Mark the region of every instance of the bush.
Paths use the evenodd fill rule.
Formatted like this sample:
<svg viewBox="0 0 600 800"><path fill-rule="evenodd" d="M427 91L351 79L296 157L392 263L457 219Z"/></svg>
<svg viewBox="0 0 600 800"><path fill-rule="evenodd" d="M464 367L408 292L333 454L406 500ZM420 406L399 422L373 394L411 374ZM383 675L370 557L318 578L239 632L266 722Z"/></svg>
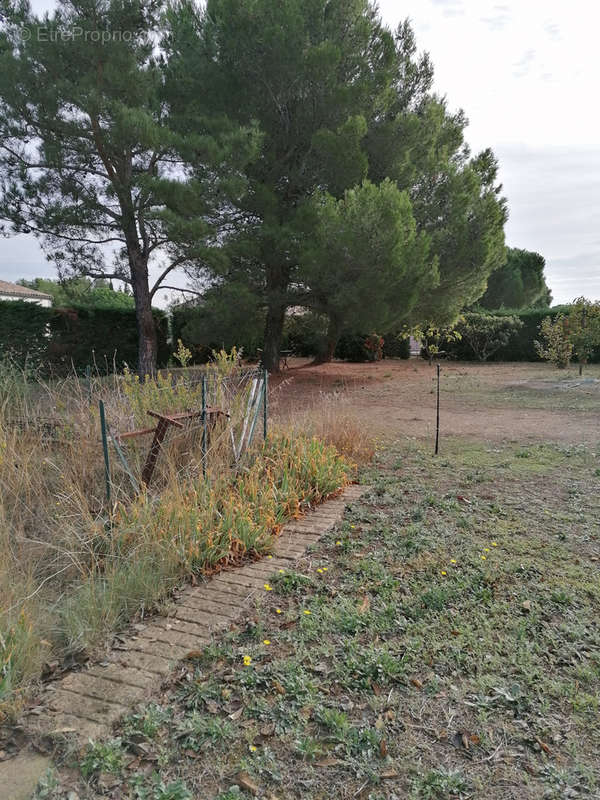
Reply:
<svg viewBox="0 0 600 800"><path fill-rule="evenodd" d="M286 317L284 328L284 349L292 350L296 356L309 357L314 357L324 352L326 345L327 317L311 312L291 314Z"/></svg>
<svg viewBox="0 0 600 800"><path fill-rule="evenodd" d="M522 311L498 311L493 315L500 318L505 317L517 318L523 325L511 335L509 339L488 357L488 361L540 361L541 358L536 350L535 342L539 337L540 327L544 319L556 317L560 313L568 313L570 306L558 306L551 309L529 309ZM447 356L454 359L468 361L477 358L472 348L466 340L462 338L455 341L446 341L442 343L443 349ZM596 352L591 360L595 360L599 357L600 353ZM474 314L481 312L470 312Z"/></svg>
<svg viewBox="0 0 600 800"><path fill-rule="evenodd" d="M404 336L397 332L385 334L383 349L383 358L391 358L410 359L410 340Z"/></svg>
<svg viewBox="0 0 600 800"><path fill-rule="evenodd" d="M540 337L541 341L536 340L534 343L538 355L543 359L548 361L558 368L566 368L570 361L573 350L573 345L569 338L569 331L568 318L561 314L554 318L547 317L543 320L540 329Z"/></svg>
<svg viewBox="0 0 600 800"><path fill-rule="evenodd" d="M23 301L0 301L0 359L4 360L9 359L22 367L29 366L34 369L39 368L44 359L48 344L48 330L53 314L52 309L42 307L36 304Z"/></svg>
<svg viewBox="0 0 600 800"><path fill-rule="evenodd" d="M74 369L81 373L89 363L103 373L107 373L120 370L126 362L133 367L137 362L138 339L135 311L131 309L97 309L78 307L66 309L44 308L36 304L19 301L0 301L0 358L9 356L20 367L27 366L40 369L45 373L59 376L67 374ZM168 321L164 312L154 309L153 313L157 327L158 341L158 365L164 365L168 359L169 349L167 342Z"/></svg>
<svg viewBox="0 0 600 800"><path fill-rule="evenodd" d="M242 351L246 357L255 357L264 340L265 314L259 299L244 286L233 285L220 285L210 288L202 298L200 304L175 307L172 312L172 329L173 341L180 339L192 353L193 363L207 363L213 350L230 350L234 347Z"/></svg>
<svg viewBox="0 0 600 800"><path fill-rule="evenodd" d="M468 345L479 361L485 361L502 348L506 346L514 334L523 327L523 323L515 316L471 312L464 314L456 327L456 331L461 337L460 341Z"/></svg>
<svg viewBox="0 0 600 800"><path fill-rule="evenodd" d="M341 336L336 347L335 353L335 357L344 360L355 362L375 361L380 360L383 356L384 339L376 333L366 335L361 333L348 333Z"/></svg>

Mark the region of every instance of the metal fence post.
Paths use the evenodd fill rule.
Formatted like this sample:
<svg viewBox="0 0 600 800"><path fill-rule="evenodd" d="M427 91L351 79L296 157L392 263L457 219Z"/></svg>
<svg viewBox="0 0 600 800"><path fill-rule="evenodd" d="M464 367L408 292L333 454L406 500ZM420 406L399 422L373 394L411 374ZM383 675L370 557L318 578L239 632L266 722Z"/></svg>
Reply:
<svg viewBox="0 0 600 800"><path fill-rule="evenodd" d="M436 427L435 450L435 455L437 455L439 451L439 435L440 413L440 365L438 362L437 367L437 389L436 412Z"/></svg>
<svg viewBox="0 0 600 800"><path fill-rule="evenodd" d="M265 369L263 379L263 431L264 439L267 440L268 426L268 371L269 370Z"/></svg>
<svg viewBox="0 0 600 800"><path fill-rule="evenodd" d="M100 419L102 439L103 453L104 457L106 489L107 501L110 502L111 494L111 489L110 482L111 484L110 466L108 446L104 403L101 399L99 402Z"/></svg>
<svg viewBox="0 0 600 800"><path fill-rule="evenodd" d="M203 476L206 477L207 444L207 419L206 396L206 375L202 375L202 380L202 453L202 460Z"/></svg>

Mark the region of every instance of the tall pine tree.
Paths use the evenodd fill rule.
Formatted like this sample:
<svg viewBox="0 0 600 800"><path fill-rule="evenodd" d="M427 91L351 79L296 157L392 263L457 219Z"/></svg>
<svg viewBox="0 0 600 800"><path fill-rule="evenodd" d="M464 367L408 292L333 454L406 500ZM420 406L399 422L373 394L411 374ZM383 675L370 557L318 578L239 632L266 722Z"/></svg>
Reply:
<svg viewBox="0 0 600 800"><path fill-rule="evenodd" d="M131 285L138 323L140 376L154 373L156 366L156 334L151 308L153 297L174 270L192 264L215 241L223 215L218 211L229 200L220 179L225 178L227 190L239 191L240 185L231 180L255 145L254 131L209 118L197 108L192 127L185 131L171 125L165 100L162 66L154 51L164 4L157 0L61 0L55 11L42 18L33 15L26 3L4 2L0 38L0 219L5 233L29 232L37 236L62 275L79 274L97 278L116 278Z"/></svg>

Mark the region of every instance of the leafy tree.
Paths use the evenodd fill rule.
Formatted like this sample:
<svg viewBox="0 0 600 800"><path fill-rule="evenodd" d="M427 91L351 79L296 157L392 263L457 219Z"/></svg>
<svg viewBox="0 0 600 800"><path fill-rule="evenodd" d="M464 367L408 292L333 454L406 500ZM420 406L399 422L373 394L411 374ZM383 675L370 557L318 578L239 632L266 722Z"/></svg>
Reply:
<svg viewBox="0 0 600 800"><path fill-rule="evenodd" d="M600 344L600 303L588 300L584 297L579 297L574 302L570 310L568 320L568 337L579 364L579 375L583 373L583 366L588 363L594 351Z"/></svg>
<svg viewBox="0 0 600 800"><path fill-rule="evenodd" d="M555 318L547 317L543 319L540 328L541 340L535 340L534 343L537 354L543 359L548 361L558 368L567 368L573 352L573 345L570 339L569 318L563 314L558 314Z"/></svg>
<svg viewBox="0 0 600 800"><path fill-rule="evenodd" d="M485 361L498 350L506 345L514 334L524 325L517 316L499 316L483 313L470 312L464 314L457 326L457 330L461 337L469 346L477 358L481 361Z"/></svg>
<svg viewBox="0 0 600 800"><path fill-rule="evenodd" d="M455 324L444 326L438 326L432 323L421 324L404 330L400 335L402 338L406 339L412 336L420 343L422 356L427 359L432 366L434 359L447 355L448 351L445 349L452 342L460 341L462 337ZM461 321L462 317L458 317L457 323Z"/></svg>
<svg viewBox="0 0 600 800"><path fill-rule="evenodd" d="M436 260L430 256L428 236L418 234L408 194L400 191L392 181L386 180L379 187L367 181L359 187L347 190L339 201L330 195L316 195L309 207L310 235L306 236L300 256L301 274L308 288L306 302L312 309L328 317L327 345L321 360L332 360L338 338L345 331L357 332L376 329L384 334L406 322L412 308L421 294L435 286L438 278Z"/></svg>
<svg viewBox="0 0 600 800"><path fill-rule="evenodd" d="M506 262L490 274L485 294L477 303L484 308L494 310L502 308L515 309L534 307L545 307L551 305L552 295L546 283L544 274L545 260L539 253L515 248L506 248Z"/></svg>
<svg viewBox="0 0 600 800"><path fill-rule="evenodd" d="M94 278L116 278L132 286L139 334L139 372L142 377L155 371L157 339L151 308L152 298L173 270L206 255L207 245L216 232L232 181L254 144L253 132L210 118L196 106L188 108L188 129L172 124L165 101L162 65L153 52L164 3L159 0L60 0L56 9L42 19L32 14L27 4L5 0L0 35L0 216L5 234L24 232L36 235L62 275L84 275Z"/></svg>
<svg viewBox="0 0 600 800"><path fill-rule="evenodd" d="M18 281L22 285L52 295L54 307L68 307L72 305L90 308L107 309L134 308L134 297L126 291L115 291L110 281L99 279L93 281L85 277L75 277L63 281L41 278Z"/></svg>

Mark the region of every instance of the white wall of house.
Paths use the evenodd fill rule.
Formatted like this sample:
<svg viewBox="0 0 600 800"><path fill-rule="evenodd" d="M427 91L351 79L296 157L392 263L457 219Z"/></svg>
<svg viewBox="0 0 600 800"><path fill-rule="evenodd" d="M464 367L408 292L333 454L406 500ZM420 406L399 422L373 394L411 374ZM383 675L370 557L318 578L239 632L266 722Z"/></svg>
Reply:
<svg viewBox="0 0 600 800"><path fill-rule="evenodd" d="M0 293L0 301L21 301L34 303L42 306L43 307L51 307L52 303L51 299L45 297L37 298L38 297L18 296Z"/></svg>

